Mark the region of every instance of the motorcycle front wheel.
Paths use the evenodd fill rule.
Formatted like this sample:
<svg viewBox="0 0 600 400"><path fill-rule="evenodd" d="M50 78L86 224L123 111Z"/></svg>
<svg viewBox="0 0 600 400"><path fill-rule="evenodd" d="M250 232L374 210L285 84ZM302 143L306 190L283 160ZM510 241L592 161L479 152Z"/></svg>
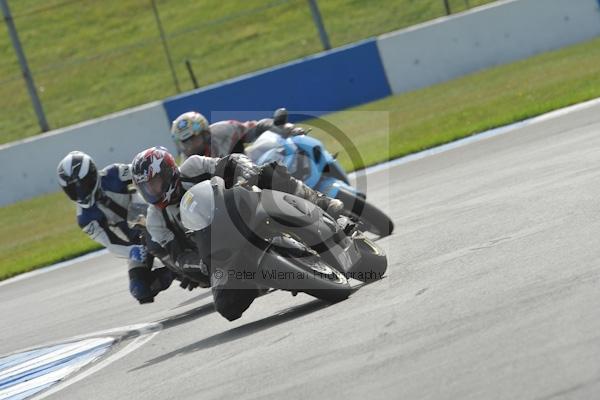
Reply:
<svg viewBox="0 0 600 400"><path fill-rule="evenodd" d="M352 290L346 276L326 262L319 256L309 251L307 246L297 240L290 237L282 237L275 246L269 247L263 256L260 263L261 276L274 278L265 283L274 288L296 292L303 292L319 299L332 303L344 300L350 296Z"/></svg>
<svg viewBox="0 0 600 400"><path fill-rule="evenodd" d="M388 262L387 257L383 250L375 243L366 237L362 233L353 238L354 243L361 255L359 262L352 268L351 276L356 279L365 282L371 282L382 279L387 269Z"/></svg>
<svg viewBox="0 0 600 400"><path fill-rule="evenodd" d="M350 217L359 221L361 231L367 231L382 237L390 235L393 231L394 225L390 218L382 211L368 202L362 197L344 188L340 188L336 197L344 203L345 210Z"/></svg>

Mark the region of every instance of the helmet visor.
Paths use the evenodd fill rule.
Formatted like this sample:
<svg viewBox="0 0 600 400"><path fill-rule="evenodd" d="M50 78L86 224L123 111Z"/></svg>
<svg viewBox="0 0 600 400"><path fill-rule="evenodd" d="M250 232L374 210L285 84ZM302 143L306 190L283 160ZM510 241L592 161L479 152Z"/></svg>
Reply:
<svg viewBox="0 0 600 400"><path fill-rule="evenodd" d="M185 149L185 147L181 141L181 140L174 138L174 142L179 153L184 153Z"/></svg>
<svg viewBox="0 0 600 400"><path fill-rule="evenodd" d="M171 170L167 168L162 168L160 172L146 181L137 184L143 198L150 204L156 204L162 201L169 190L173 179L173 174Z"/></svg>
<svg viewBox="0 0 600 400"><path fill-rule="evenodd" d="M205 142L204 138L200 135L195 135L183 140L180 140L178 144L178 149L184 154L188 157L195 154L202 155L204 152L205 146Z"/></svg>
<svg viewBox="0 0 600 400"><path fill-rule="evenodd" d="M63 190L71 200L75 201L80 204L85 206L89 206L92 202L94 193L96 188L97 180L97 174L89 174L82 179L69 181L66 186L62 186Z"/></svg>
<svg viewBox="0 0 600 400"><path fill-rule="evenodd" d="M63 190L72 201L77 201L77 195L76 184L75 182L71 182L65 186L61 186Z"/></svg>

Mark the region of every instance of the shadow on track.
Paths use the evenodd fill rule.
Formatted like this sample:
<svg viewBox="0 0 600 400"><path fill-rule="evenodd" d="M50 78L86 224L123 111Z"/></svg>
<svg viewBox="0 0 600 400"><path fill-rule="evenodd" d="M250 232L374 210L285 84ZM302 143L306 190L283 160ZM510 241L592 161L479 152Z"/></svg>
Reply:
<svg viewBox="0 0 600 400"><path fill-rule="evenodd" d="M131 372L151 366L170 359L176 356L187 354L221 345L262 331L286 322L309 314L320 310L329 306L329 303L319 300L314 300L307 303L294 307L289 308L269 317L240 326L234 328L203 339L199 341L145 362L142 366L129 370ZM178 324L183 323L189 319L176 323ZM210 304L211 308L214 305Z"/></svg>
<svg viewBox="0 0 600 400"><path fill-rule="evenodd" d="M212 293L210 289L209 289L202 293L181 303L172 309L175 309L189 305L199 301L207 298L212 297Z"/></svg>
<svg viewBox="0 0 600 400"><path fill-rule="evenodd" d="M205 304L201 306L159 321L161 325L163 330L171 328L210 314L216 311L212 302L211 303Z"/></svg>

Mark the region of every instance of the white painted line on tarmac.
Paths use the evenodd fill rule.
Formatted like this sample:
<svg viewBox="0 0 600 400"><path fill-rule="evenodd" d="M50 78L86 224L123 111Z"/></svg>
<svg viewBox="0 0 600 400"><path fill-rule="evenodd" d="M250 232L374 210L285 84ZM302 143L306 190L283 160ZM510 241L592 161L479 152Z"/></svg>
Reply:
<svg viewBox="0 0 600 400"><path fill-rule="evenodd" d="M5 369L0 372L0 399L33 397L40 399L51 395L93 374L126 356L139 348L148 342L161 332L163 326L160 321L126 326L87 334L71 338L59 343L37 347L31 350L23 350L3 358ZM109 354L106 358L96 362L102 355L118 342L128 337L133 331L138 335L121 349L112 350L114 354ZM81 370L93 361L95 363L87 369ZM107 332L115 336L106 336Z"/></svg>
<svg viewBox="0 0 600 400"><path fill-rule="evenodd" d="M0 399L23 398L32 396L36 399L42 399L54 394L86 378L128 355L146 344L162 331L164 327L161 322L149 322L119 327L76 336L54 344L49 344L29 349L22 350L2 358L5 369L0 371ZM137 336L122 348L110 349L120 342L129 339L133 332ZM106 358L95 361L108 351L113 351ZM82 369L89 365L88 369Z"/></svg>
<svg viewBox="0 0 600 400"><path fill-rule="evenodd" d="M549 112L535 117L508 125L496 128L426 150L383 163L372 166L362 170L350 173L348 177L353 178L359 173L368 175L431 156L439 154L474 143L511 132L523 127L554 119L575 112L583 110L600 105L600 97L592 100ZM0 282L0 287L16 282L72 265L81 262L89 260L108 253L109 252L105 249L37 270L16 276L16 277Z"/></svg>
<svg viewBox="0 0 600 400"><path fill-rule="evenodd" d="M2 369L0 373L0 399L23 399L42 391L52 385L56 384L70 375L83 368L97 359L103 354L108 351L115 341L113 337L98 337L81 341L64 343L47 348L40 348L36 350L14 354L3 358Z"/></svg>
<svg viewBox="0 0 600 400"><path fill-rule="evenodd" d="M132 341L126 347L96 364L90 368L72 378L60 383L36 397L36 400L40 400L58 392L69 386L82 380L95 373L126 356L139 348L154 338L161 331L151 331L149 332L144 332L140 331L141 336L139 336Z"/></svg>

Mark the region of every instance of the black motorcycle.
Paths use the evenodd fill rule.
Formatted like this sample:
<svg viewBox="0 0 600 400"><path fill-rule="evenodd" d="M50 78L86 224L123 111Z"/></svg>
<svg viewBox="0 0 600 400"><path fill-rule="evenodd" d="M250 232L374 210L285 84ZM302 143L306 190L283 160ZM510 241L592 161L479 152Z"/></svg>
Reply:
<svg viewBox="0 0 600 400"><path fill-rule="evenodd" d="M332 302L344 300L351 294L351 289L348 279L353 278L365 282L375 281L382 278L387 268L387 257L379 247L359 231L354 223L346 217L340 217L337 221L312 203L291 194L253 187L237 186L227 188L222 178L214 177L209 181L205 181L197 184L186 192L180 203L181 218L189 236L195 243L202 259L206 261L213 276L230 282L229 287L235 287L235 282L246 288L249 282L259 287L286 290L293 293L304 292L317 298Z"/></svg>

